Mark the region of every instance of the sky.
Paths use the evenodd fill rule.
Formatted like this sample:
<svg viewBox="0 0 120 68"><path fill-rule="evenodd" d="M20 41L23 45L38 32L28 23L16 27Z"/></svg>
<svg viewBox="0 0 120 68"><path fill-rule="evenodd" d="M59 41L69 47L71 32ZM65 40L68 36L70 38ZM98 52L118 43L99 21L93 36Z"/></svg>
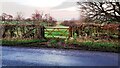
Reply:
<svg viewBox="0 0 120 68"><path fill-rule="evenodd" d="M31 16L32 12L33 14L35 10L38 10L44 13L44 14L48 13L49 14L57 20L66 20L75 19L79 19L79 13L78 8L76 2L80 0L0 0L0 6L2 5L2 7L1 6L0 8L2 8L2 12L1 10L0 13L1 14L4 12L12 15L16 15L17 12L22 12L22 13L26 18Z"/></svg>

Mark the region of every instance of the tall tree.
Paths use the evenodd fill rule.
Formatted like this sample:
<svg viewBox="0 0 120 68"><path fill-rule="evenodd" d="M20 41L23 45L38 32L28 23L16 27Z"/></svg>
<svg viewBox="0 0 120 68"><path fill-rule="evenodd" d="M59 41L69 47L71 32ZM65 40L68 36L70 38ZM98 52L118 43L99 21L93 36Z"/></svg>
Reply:
<svg viewBox="0 0 120 68"><path fill-rule="evenodd" d="M120 22L120 2L77 2L78 6L79 4L80 11L83 17L87 18L93 21L106 22L106 21L111 22L113 21Z"/></svg>

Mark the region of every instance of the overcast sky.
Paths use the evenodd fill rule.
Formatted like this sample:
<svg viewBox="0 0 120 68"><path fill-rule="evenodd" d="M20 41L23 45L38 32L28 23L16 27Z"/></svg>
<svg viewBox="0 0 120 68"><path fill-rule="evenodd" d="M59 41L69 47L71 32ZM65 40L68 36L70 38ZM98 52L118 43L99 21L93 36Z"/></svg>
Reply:
<svg viewBox="0 0 120 68"><path fill-rule="evenodd" d="M35 10L43 11L45 13L50 13L50 15L54 17L54 18L58 20L73 19L73 18L78 19L79 17L79 13L76 3L78 0L0 0L0 6L2 5L2 7L1 6L0 8L2 8L2 12L1 10L0 13L0 14L4 12L10 14L14 15L18 12L22 12L24 15L24 17L30 17L32 13L34 13Z"/></svg>

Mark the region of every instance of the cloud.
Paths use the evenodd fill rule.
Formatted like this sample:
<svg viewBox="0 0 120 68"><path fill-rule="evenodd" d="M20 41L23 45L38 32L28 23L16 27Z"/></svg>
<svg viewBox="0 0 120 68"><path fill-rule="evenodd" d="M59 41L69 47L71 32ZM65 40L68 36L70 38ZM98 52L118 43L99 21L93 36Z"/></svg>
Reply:
<svg viewBox="0 0 120 68"><path fill-rule="evenodd" d="M76 3L74 2L63 2L63 3L57 6L52 8L53 9L60 9L72 7L76 5Z"/></svg>
<svg viewBox="0 0 120 68"><path fill-rule="evenodd" d="M25 17L27 17L31 16L32 12L33 14L35 10L41 10L45 11L46 10L47 12L48 8L36 7L27 6L19 4L20 3L12 2L3 2L1 3L0 1L0 3L2 6L2 11L0 11L0 14L5 13L3 12L14 15L15 16L17 12L22 12L23 13Z"/></svg>
<svg viewBox="0 0 120 68"><path fill-rule="evenodd" d="M64 9L72 7L76 7L77 6L76 2L80 1L78 0L67 0L65 1L59 5L55 7L51 8L54 9Z"/></svg>
<svg viewBox="0 0 120 68"><path fill-rule="evenodd" d="M60 4L66 0L58 0L60 1L56 0L0 0L0 2L14 2L18 3L22 5L34 7L54 7Z"/></svg>
<svg viewBox="0 0 120 68"><path fill-rule="evenodd" d="M74 18L75 19L79 19L79 12L74 11L62 10L60 11L51 11L51 13L50 13L53 17L58 19L59 20L69 20Z"/></svg>
<svg viewBox="0 0 120 68"><path fill-rule="evenodd" d="M0 2L17 2L21 3L23 1L21 0L0 0Z"/></svg>

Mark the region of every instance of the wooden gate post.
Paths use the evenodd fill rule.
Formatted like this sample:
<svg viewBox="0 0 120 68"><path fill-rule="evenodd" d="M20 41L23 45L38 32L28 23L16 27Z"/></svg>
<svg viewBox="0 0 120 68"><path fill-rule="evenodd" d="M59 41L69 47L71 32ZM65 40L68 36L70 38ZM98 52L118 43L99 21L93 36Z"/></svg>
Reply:
<svg viewBox="0 0 120 68"><path fill-rule="evenodd" d="M44 38L45 38L45 30L44 32L45 27L43 26L41 26L41 37Z"/></svg>
<svg viewBox="0 0 120 68"><path fill-rule="evenodd" d="M69 26L69 38L72 37L73 33L72 35L73 31L72 33L73 29L72 31L72 26Z"/></svg>

